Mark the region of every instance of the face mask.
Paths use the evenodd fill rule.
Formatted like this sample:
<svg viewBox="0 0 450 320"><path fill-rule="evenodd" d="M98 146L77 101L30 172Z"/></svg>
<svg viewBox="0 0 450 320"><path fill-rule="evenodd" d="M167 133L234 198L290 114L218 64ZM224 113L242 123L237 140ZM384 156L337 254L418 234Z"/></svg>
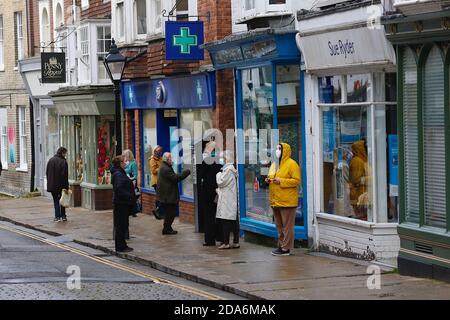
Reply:
<svg viewBox="0 0 450 320"><path fill-rule="evenodd" d="M225 162L224 158L220 158L219 161L220 164L223 165L225 164Z"/></svg>
<svg viewBox="0 0 450 320"><path fill-rule="evenodd" d="M277 159L280 159L281 158L282 152L281 150L277 149L276 151L276 155Z"/></svg>
<svg viewBox="0 0 450 320"><path fill-rule="evenodd" d="M129 165L129 161L126 161L125 164L127 167Z"/></svg>

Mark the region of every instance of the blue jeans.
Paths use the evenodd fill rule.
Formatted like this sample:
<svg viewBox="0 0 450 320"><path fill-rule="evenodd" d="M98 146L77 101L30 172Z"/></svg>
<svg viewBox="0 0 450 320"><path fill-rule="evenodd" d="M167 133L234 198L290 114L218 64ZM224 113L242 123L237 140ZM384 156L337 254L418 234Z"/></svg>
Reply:
<svg viewBox="0 0 450 320"><path fill-rule="evenodd" d="M65 207L62 207L59 202L61 197L62 192L51 192L53 198L55 211L55 218L58 219L62 218L66 218L66 216Z"/></svg>

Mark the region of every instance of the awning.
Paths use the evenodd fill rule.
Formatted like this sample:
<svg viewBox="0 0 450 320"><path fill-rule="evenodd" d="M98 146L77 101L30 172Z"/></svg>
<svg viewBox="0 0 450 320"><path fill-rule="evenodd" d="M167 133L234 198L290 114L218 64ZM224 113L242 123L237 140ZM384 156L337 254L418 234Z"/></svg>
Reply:
<svg viewBox="0 0 450 320"><path fill-rule="evenodd" d="M322 33L317 33L306 35L300 33L296 35L297 44L303 55L305 62L306 70L311 72L326 73L326 71L339 69L342 72L354 70L361 67L379 67L394 66L396 63L396 57L394 49L391 43L386 39L384 28L378 28L370 29L366 27L361 27L344 30Z"/></svg>
<svg viewBox="0 0 450 320"><path fill-rule="evenodd" d="M70 116L77 115L81 116L98 115L111 115L115 114L114 105L114 98L112 86L108 86L96 87L89 86L85 87L79 87L63 88L55 92L51 92L50 95L54 103L57 113L62 116Z"/></svg>

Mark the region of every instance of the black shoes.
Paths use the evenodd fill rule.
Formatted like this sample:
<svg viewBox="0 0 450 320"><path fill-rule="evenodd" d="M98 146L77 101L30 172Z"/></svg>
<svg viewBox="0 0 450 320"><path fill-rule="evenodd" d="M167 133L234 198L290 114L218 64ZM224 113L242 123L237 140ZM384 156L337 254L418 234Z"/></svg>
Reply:
<svg viewBox="0 0 450 320"><path fill-rule="evenodd" d="M272 255L277 256L289 256L290 254L290 250L284 250L280 248L277 249L272 251Z"/></svg>
<svg viewBox="0 0 450 320"><path fill-rule="evenodd" d="M162 233L164 235L174 235L178 234L178 232L174 230L171 230L167 231L163 230Z"/></svg>
<svg viewBox="0 0 450 320"><path fill-rule="evenodd" d="M118 252L123 253L127 253L132 251L135 249L128 247L125 248L121 250L115 250Z"/></svg>
<svg viewBox="0 0 450 320"><path fill-rule="evenodd" d="M159 208L152 210L153 215L154 215L157 220L163 220L164 218L165 217L161 215L160 210Z"/></svg>

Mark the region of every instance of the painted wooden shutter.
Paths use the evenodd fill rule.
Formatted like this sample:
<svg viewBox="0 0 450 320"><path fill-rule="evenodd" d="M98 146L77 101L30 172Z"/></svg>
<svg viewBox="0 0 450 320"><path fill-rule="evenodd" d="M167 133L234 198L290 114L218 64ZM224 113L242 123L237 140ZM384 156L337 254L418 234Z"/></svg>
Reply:
<svg viewBox="0 0 450 320"><path fill-rule="evenodd" d="M404 185L406 202L406 219L408 222L419 223L419 170L418 147L418 120L417 97L417 66L414 54L408 47L403 55L403 78L404 82L403 101L404 150L405 181Z"/></svg>
<svg viewBox="0 0 450 320"><path fill-rule="evenodd" d="M438 48L434 46L427 59L424 72L423 95L423 134L424 144L423 151L424 161L425 203L425 217L426 225L442 228L446 228L446 186L445 151L445 127L444 104L444 66L442 57Z"/></svg>

